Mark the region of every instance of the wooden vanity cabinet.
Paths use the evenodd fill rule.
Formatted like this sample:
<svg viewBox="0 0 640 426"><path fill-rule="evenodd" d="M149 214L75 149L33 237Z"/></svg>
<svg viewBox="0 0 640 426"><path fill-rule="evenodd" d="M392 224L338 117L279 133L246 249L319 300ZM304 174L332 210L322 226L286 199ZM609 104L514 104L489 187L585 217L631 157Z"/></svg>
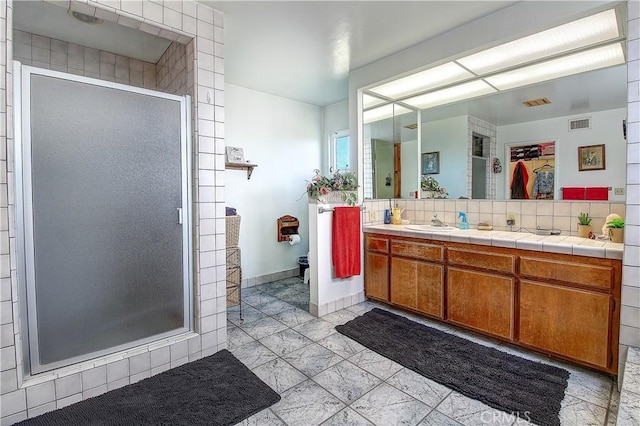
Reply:
<svg viewBox="0 0 640 426"><path fill-rule="evenodd" d="M392 239L391 244L391 271L390 280L393 284L390 288L391 303L439 318L444 318L444 267L442 263L444 259L444 246L440 245Z"/></svg>
<svg viewBox="0 0 640 426"><path fill-rule="evenodd" d="M620 288L621 284L621 260L607 259L412 238L365 233L365 296L414 311L515 344L609 373L617 374Z"/></svg>
<svg viewBox="0 0 640 426"><path fill-rule="evenodd" d="M380 237L369 234L365 234L364 269L364 278L365 296L383 302L389 302L389 259L388 255L389 249L389 240L384 237Z"/></svg>

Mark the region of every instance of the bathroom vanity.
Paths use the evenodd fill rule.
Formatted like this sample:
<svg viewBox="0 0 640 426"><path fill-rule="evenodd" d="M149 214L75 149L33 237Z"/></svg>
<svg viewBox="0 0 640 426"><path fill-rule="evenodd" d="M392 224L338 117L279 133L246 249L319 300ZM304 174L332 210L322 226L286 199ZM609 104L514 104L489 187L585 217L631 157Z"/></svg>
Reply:
<svg viewBox="0 0 640 426"><path fill-rule="evenodd" d="M365 226L364 277L365 295L372 299L449 323L501 340L612 374L617 374L622 256L622 245L609 244L596 250L577 248L583 240L570 237L562 244L540 239L528 240L526 234L485 231L459 231L427 234L389 225Z"/></svg>

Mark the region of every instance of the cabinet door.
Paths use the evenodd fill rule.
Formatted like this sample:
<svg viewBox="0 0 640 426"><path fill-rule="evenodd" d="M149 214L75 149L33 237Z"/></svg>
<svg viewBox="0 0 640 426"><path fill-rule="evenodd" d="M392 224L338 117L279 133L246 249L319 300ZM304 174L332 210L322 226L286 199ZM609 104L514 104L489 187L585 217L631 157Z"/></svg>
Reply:
<svg viewBox="0 0 640 426"><path fill-rule="evenodd" d="M389 301L389 259L387 255L375 253L367 251L365 254L365 272L364 276L365 294L368 297L387 302Z"/></svg>
<svg viewBox="0 0 640 426"><path fill-rule="evenodd" d="M444 270L442 265L432 264L415 260L394 257L391 261L391 302L398 305L422 312L439 318L443 318L443 292Z"/></svg>
<svg viewBox="0 0 640 426"><path fill-rule="evenodd" d="M610 295L579 289L555 286L537 282L522 280L520 288L520 301L519 330L521 343L532 346L605 368L609 367L610 357L609 331L611 326L610 314L612 304Z"/></svg>
<svg viewBox="0 0 640 426"><path fill-rule="evenodd" d="M447 277L447 316L450 321L487 333L509 339L513 339L514 314L513 310L514 302L514 279L489 273L469 271L461 269L449 267Z"/></svg>

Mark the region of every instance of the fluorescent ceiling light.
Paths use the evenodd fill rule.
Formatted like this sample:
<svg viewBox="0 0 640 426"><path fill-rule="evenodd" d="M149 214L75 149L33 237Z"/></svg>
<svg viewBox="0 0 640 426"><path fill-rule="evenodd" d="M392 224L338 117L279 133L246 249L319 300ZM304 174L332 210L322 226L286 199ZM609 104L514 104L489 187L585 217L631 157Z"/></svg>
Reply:
<svg viewBox="0 0 640 426"><path fill-rule="evenodd" d="M504 90L558 78L611 66L623 64L625 60L621 43L615 43L615 44L604 46L555 59L485 78L485 80L495 87L500 90Z"/></svg>
<svg viewBox="0 0 640 426"><path fill-rule="evenodd" d="M478 75L496 71L528 62L537 60L579 48L617 38L619 34L615 10L611 9L604 12L575 21L498 46L477 53L457 60L457 62Z"/></svg>
<svg viewBox="0 0 640 426"><path fill-rule="evenodd" d="M458 82L475 76L453 62L450 62L445 64L416 73L370 89L368 91L392 98L398 98L420 92L429 90Z"/></svg>
<svg viewBox="0 0 640 426"><path fill-rule="evenodd" d="M448 88L406 99L403 102L414 107L422 109L446 104L483 95L496 92L496 90L485 82L481 80L477 80L471 82L462 84Z"/></svg>
<svg viewBox="0 0 640 426"><path fill-rule="evenodd" d="M399 116L411 112L415 112L410 109L401 106L396 104L391 103L386 105L376 108L369 110L363 112L363 120L364 124L366 124L390 118Z"/></svg>
<svg viewBox="0 0 640 426"><path fill-rule="evenodd" d="M365 94L363 94L363 109L367 109L375 106L383 104L389 102L386 100L382 99L372 96Z"/></svg>

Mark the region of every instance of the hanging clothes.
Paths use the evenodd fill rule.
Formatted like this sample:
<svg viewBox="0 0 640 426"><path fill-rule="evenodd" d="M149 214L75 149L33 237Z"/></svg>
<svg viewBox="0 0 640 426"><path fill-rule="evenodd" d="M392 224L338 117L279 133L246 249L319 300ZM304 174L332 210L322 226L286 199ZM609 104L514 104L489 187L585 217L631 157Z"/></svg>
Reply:
<svg viewBox="0 0 640 426"><path fill-rule="evenodd" d="M514 169L513 176L510 188L511 188L511 199L529 199L529 196L527 192L527 185L529 177L525 165L522 161L518 161Z"/></svg>
<svg viewBox="0 0 640 426"><path fill-rule="evenodd" d="M535 177L534 184L532 192L532 197L536 199L552 199L554 190L554 171L540 171L535 173Z"/></svg>

